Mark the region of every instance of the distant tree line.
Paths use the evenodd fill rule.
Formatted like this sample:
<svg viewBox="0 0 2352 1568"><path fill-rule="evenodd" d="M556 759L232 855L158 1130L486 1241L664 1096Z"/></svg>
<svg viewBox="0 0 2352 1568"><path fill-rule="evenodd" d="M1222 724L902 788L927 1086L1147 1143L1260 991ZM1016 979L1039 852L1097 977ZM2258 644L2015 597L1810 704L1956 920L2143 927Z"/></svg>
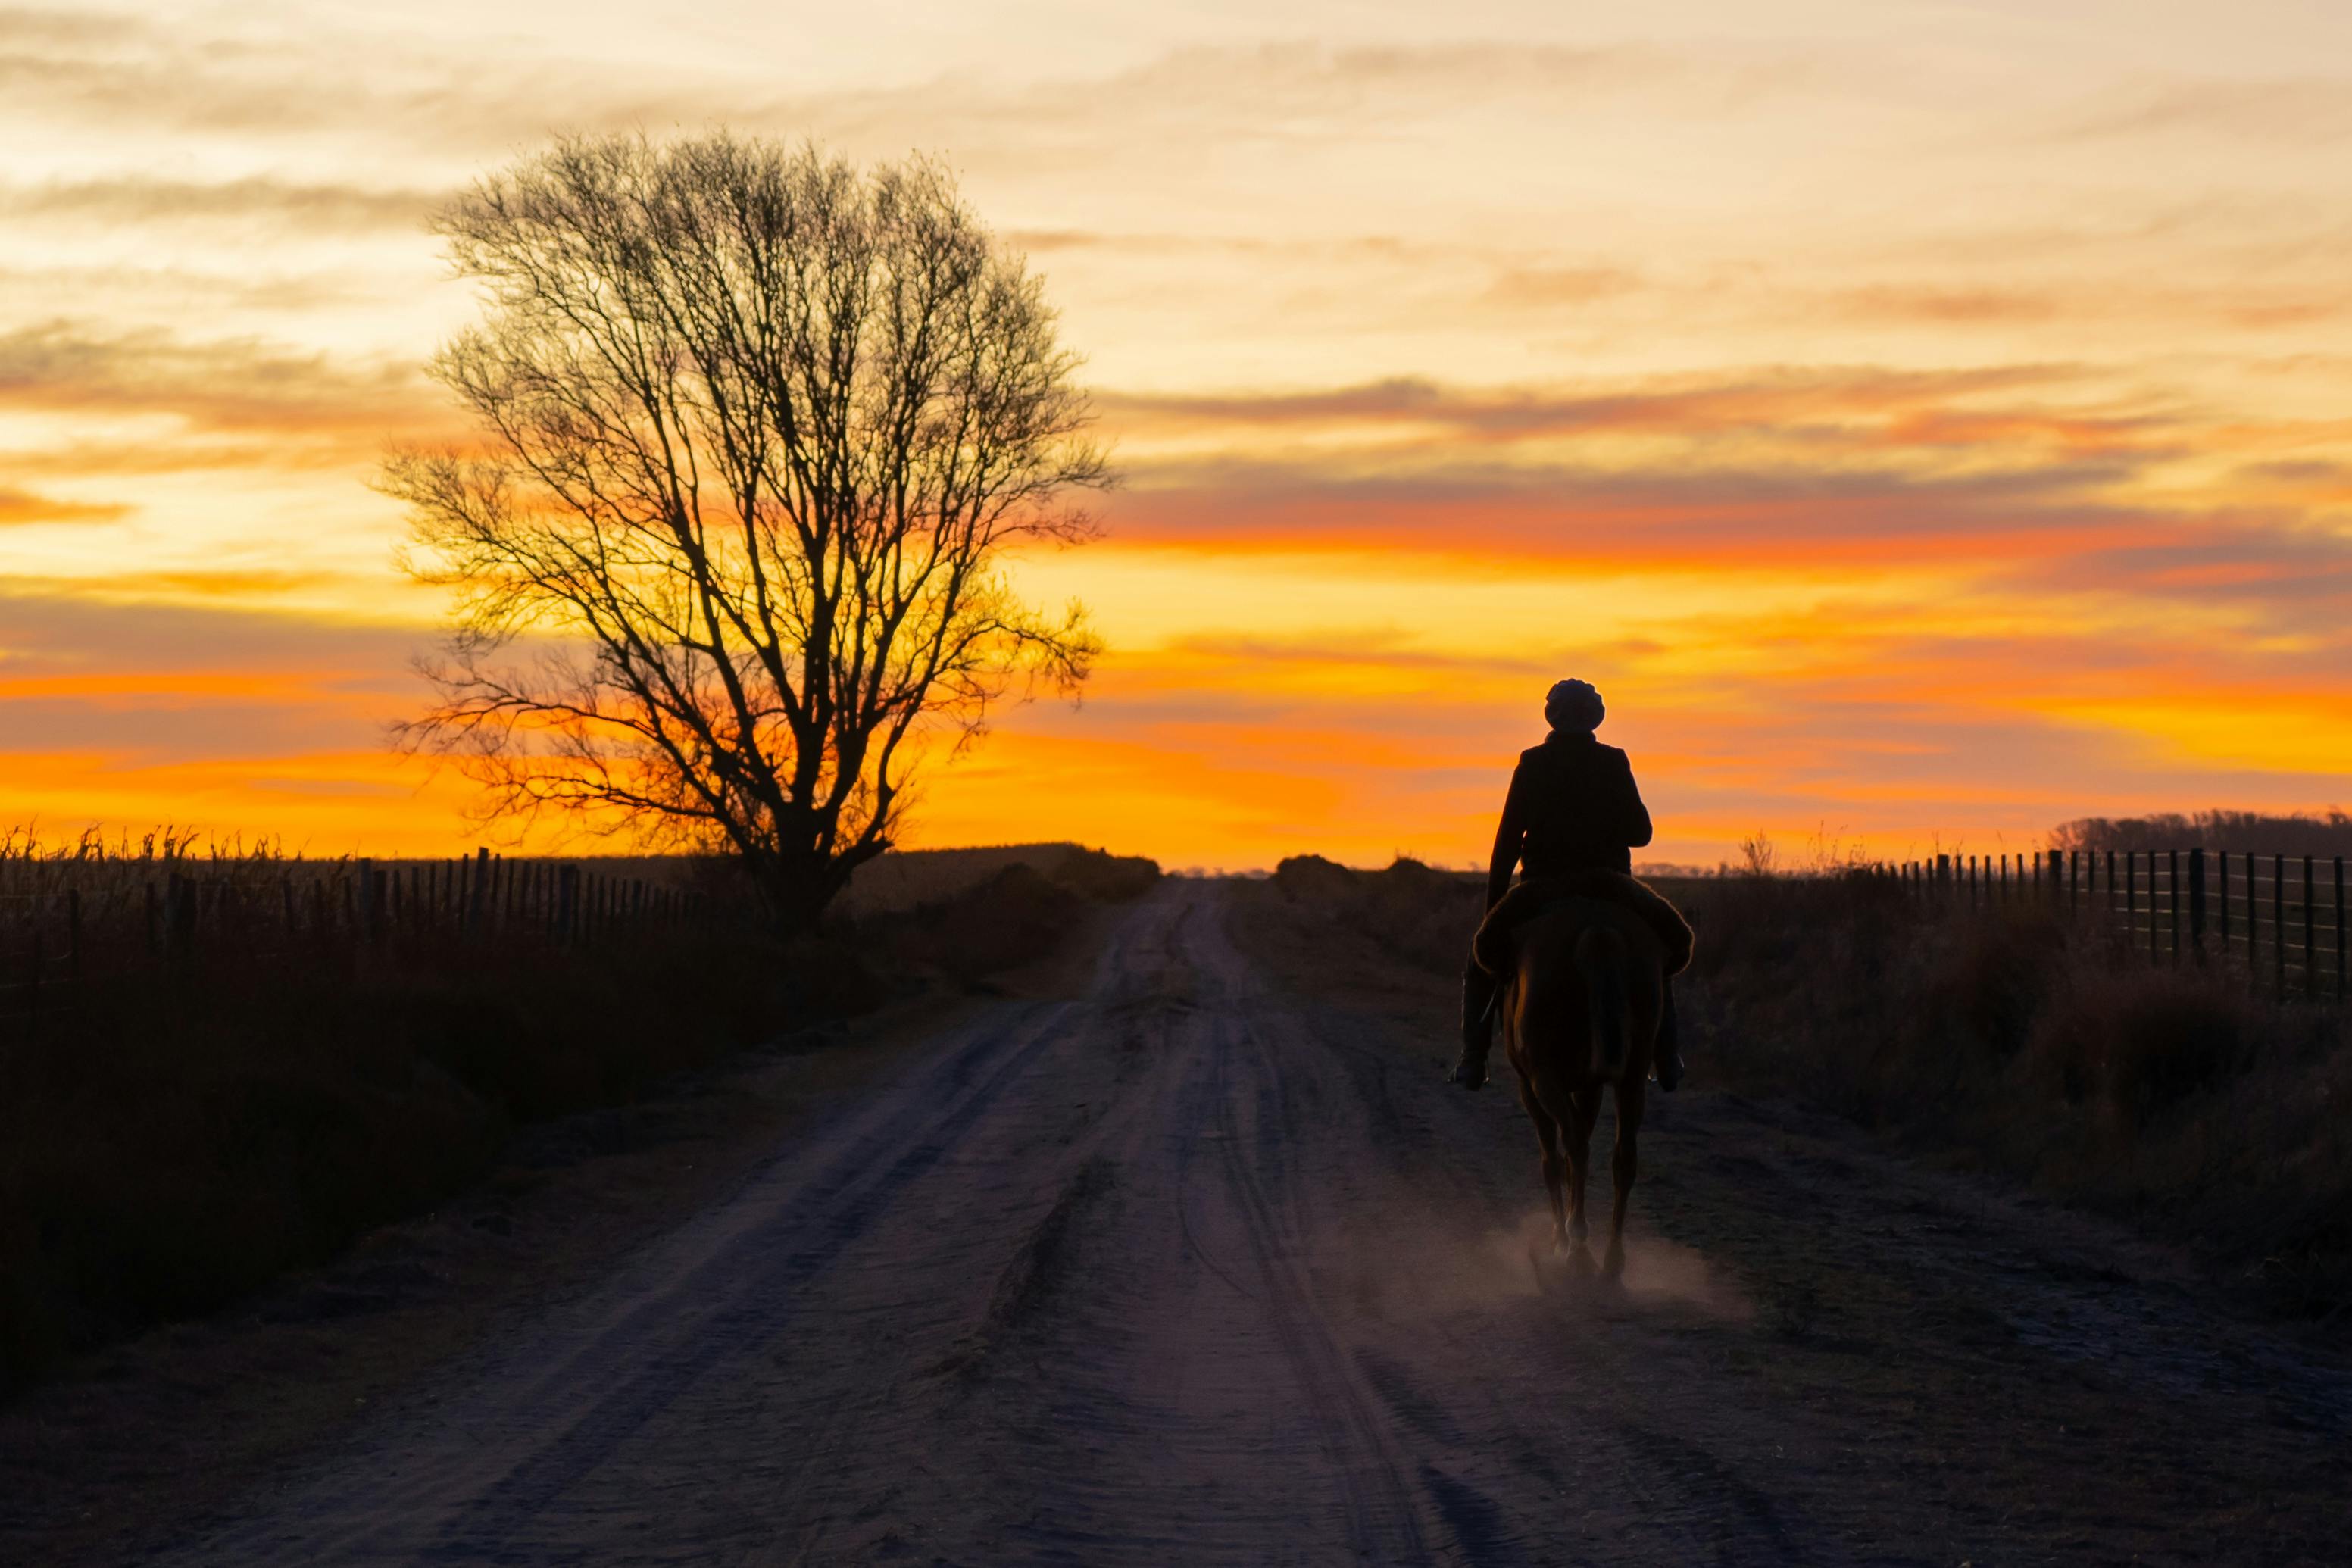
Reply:
<svg viewBox="0 0 2352 1568"><path fill-rule="evenodd" d="M2150 851L2197 847L2223 851L2297 856L2352 855L2352 816L2332 808L2324 816L2210 810L2192 814L2165 813L2127 818L2086 817L2063 824L2053 835L2053 845L2060 849L2101 852Z"/></svg>

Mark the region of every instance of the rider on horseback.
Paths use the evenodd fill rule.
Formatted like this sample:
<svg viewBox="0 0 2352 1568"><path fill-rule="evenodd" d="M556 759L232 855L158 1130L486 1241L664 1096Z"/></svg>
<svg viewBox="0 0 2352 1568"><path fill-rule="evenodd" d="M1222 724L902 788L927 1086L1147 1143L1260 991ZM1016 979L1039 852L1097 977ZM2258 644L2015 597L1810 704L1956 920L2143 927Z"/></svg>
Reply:
<svg viewBox="0 0 2352 1568"><path fill-rule="evenodd" d="M1624 752L1600 742L1593 733L1606 713L1602 700L1591 684L1570 679L1551 687L1544 710L1551 729L1543 743L1522 752L1511 781L1494 847L1486 905L1490 915L1510 888L1514 870L1523 868L1526 880L1586 872L1619 872L1631 889L1664 904L1631 878L1631 849L1650 844L1654 831ZM1462 1029L1463 1053L1449 1079L1473 1089L1486 1083L1495 997L1501 981L1473 960L1464 970ZM1662 1089L1673 1090L1681 1076L1670 984L1654 1053L1656 1077Z"/></svg>

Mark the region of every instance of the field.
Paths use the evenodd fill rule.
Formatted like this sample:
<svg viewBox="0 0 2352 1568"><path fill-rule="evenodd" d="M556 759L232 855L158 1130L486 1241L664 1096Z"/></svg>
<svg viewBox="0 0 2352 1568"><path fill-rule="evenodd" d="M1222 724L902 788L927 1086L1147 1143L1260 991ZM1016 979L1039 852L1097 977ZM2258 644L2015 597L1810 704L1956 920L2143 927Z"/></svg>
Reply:
<svg viewBox="0 0 2352 1568"><path fill-rule="evenodd" d="M884 889L826 932L786 945L764 929L715 867L674 861L316 862L254 853L198 854L167 843L141 854L0 858L0 1394L64 1358L152 1323L211 1310L285 1269L320 1262L369 1227L418 1210L480 1178L515 1128L572 1111L633 1102L671 1074L925 985L968 986L1054 946L1103 898L1133 897L1158 869L1060 845L912 857L868 868Z"/></svg>
<svg viewBox="0 0 2352 1568"><path fill-rule="evenodd" d="M1710 1086L1734 1051L1731 981L1780 962L1725 940L1693 1084L1652 1104L1622 1280L1548 1264L1531 1137L1510 1097L1443 1084L1464 880L1409 866L1371 876L1297 864L1269 880L1177 878L1086 921L1088 938L1045 976L982 984L911 1023L883 1067L760 1138L660 1224L479 1323L400 1384L336 1383L341 1412L273 1450L223 1461L202 1447L207 1404L138 1427L125 1384L53 1383L0 1416L0 1454L36 1483L0 1500L0 1553L32 1563L2296 1563L2331 1561L2342 1541L2342 1446L2352 1437L2352 1369L2309 1328L2263 1320L2160 1247L2000 1179L1940 1169L1787 1091L1752 1098ZM345 1367L429 1306L409 1304L326 1323L205 1325L220 1365ZM377 1248L351 1288L484 1249L429 1227L407 1247ZM1781 900L1856 893L1795 880L1761 890L1762 910L1710 904L1709 929L1804 913ZM307 1392L267 1373L231 1394L249 1430ZM182 1361L122 1352L112 1362L176 1383ZM515 1204L513 1247L531 1258L533 1216ZM672 1118L711 1120L714 1101L685 1098Z"/></svg>

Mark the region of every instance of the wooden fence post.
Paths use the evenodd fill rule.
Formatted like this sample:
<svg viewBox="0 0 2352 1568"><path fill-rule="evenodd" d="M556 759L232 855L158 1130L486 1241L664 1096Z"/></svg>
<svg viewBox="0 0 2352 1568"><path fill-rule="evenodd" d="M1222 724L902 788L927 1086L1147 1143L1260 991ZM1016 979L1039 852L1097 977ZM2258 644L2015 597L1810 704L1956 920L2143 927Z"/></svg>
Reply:
<svg viewBox="0 0 2352 1568"><path fill-rule="evenodd" d="M372 858L362 858L358 863L358 922L363 940L373 942L379 939L381 921L381 894L380 880L374 862Z"/></svg>
<svg viewBox="0 0 2352 1568"><path fill-rule="evenodd" d="M568 865L561 868L557 892L555 917L556 932L558 939L569 942L572 938L578 903L579 868Z"/></svg>
<svg viewBox="0 0 2352 1568"><path fill-rule="evenodd" d="M2231 956L2232 946L2230 900L2229 866L2229 851L2217 851L2218 883L2217 890L2218 936L2221 954L2225 961Z"/></svg>
<svg viewBox="0 0 2352 1568"><path fill-rule="evenodd" d="M488 884L491 868L490 852L487 846L478 847L475 863L467 919L468 935L479 936L488 905Z"/></svg>
<svg viewBox="0 0 2352 1568"><path fill-rule="evenodd" d="M2137 915L2137 886L2136 852L2126 850L2125 855L2125 879L2124 929L2126 948L2127 952L2135 945Z"/></svg>
<svg viewBox="0 0 2352 1568"><path fill-rule="evenodd" d="M2251 850L2243 855L2246 911L2245 921L2249 981L2250 988L2258 990L2261 976L2259 967L2259 941L2260 921L2258 858Z"/></svg>
<svg viewBox="0 0 2352 1568"><path fill-rule="evenodd" d="M2274 854L2273 868L2273 903L2275 992L2281 998L2285 995L2287 967L2284 904L2284 857Z"/></svg>
<svg viewBox="0 0 2352 1568"><path fill-rule="evenodd" d="M2182 938L2182 891L2180 884L2179 853L2177 849L2167 851L2168 921L2171 960L2177 968L2181 958Z"/></svg>
<svg viewBox="0 0 2352 1568"><path fill-rule="evenodd" d="M2347 1000L2347 957L2352 955L2352 949L2347 945L2346 887L2343 856L2337 856L2333 862L2334 910L2337 967L2336 983L2336 996L2339 1003Z"/></svg>
<svg viewBox="0 0 2352 1568"><path fill-rule="evenodd" d="M2313 858L2307 855L2302 860L2302 876L2305 973L2304 993L2306 1000L2316 1001L2320 996L2315 911L2315 898Z"/></svg>
<svg viewBox="0 0 2352 1568"><path fill-rule="evenodd" d="M2204 940L2206 925L2206 892L2205 851L2200 847L2190 849L2189 900L2189 934L2192 950L2200 965L2205 960Z"/></svg>

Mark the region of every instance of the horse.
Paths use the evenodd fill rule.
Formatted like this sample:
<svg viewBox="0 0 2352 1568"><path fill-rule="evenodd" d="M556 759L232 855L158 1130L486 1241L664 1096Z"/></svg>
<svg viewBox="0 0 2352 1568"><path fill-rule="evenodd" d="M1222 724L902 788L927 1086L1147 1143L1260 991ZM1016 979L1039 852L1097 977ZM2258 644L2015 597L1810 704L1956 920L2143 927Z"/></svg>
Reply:
<svg viewBox="0 0 2352 1568"><path fill-rule="evenodd" d="M1542 1173L1554 1214L1553 1251L1589 1271L1585 1197L1591 1135L1606 1089L1613 1089L1616 1110L1612 1226L1601 1271L1612 1279L1622 1273L1627 1203L1637 1172L1636 1142L1664 995L1667 949L1650 921L1621 902L1571 896L1551 904L1511 931L1511 961L1500 1005L1507 1058L1518 1079L1520 1100L1539 1138Z"/></svg>

